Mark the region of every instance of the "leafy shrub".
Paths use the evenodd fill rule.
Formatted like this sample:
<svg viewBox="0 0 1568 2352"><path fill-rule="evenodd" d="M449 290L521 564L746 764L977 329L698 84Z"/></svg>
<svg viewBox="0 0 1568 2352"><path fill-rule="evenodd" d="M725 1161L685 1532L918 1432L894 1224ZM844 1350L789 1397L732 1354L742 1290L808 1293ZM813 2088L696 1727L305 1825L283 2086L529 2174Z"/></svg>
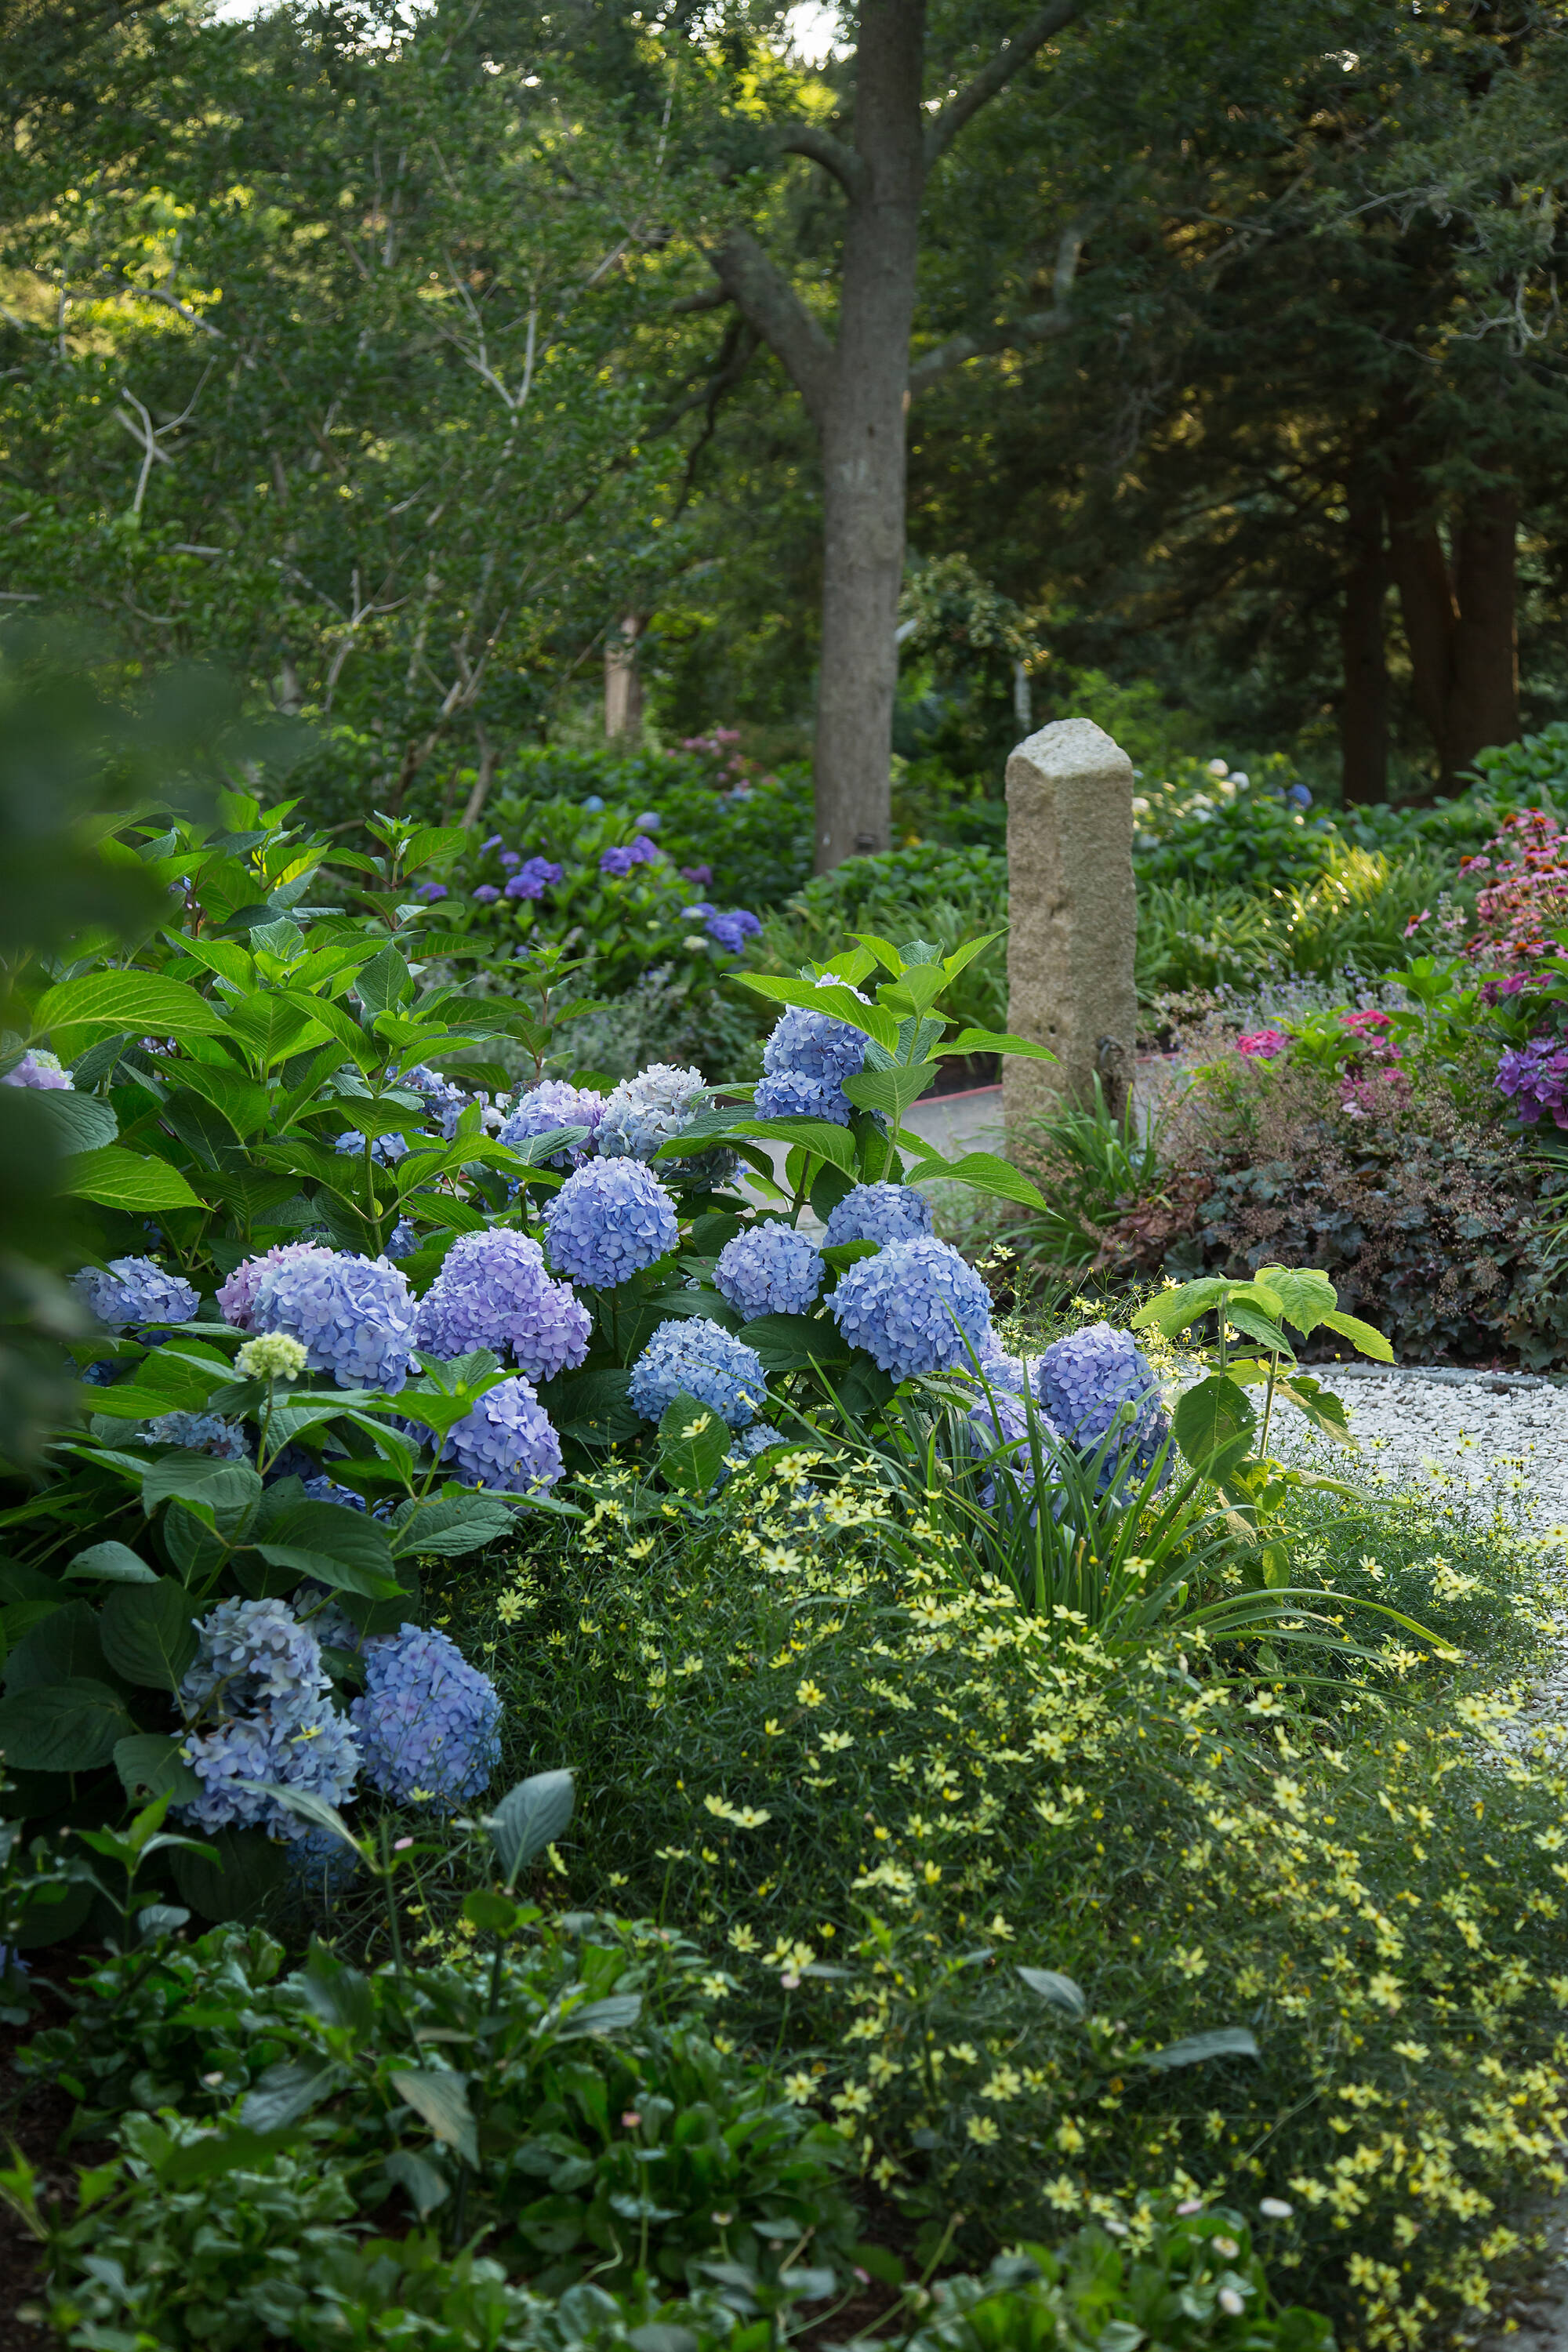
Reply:
<svg viewBox="0 0 1568 2352"><path fill-rule="evenodd" d="M784 907L768 915L751 961L761 969L793 973L804 963L826 961L854 932L869 931L898 944L922 938L949 954L976 932L1004 930L1006 923L1006 863L1005 856L984 847L952 848L935 843L856 858L806 883ZM953 1018L976 1026L1005 1030L1007 1007L1005 941L1000 939L970 963L950 999Z"/></svg>

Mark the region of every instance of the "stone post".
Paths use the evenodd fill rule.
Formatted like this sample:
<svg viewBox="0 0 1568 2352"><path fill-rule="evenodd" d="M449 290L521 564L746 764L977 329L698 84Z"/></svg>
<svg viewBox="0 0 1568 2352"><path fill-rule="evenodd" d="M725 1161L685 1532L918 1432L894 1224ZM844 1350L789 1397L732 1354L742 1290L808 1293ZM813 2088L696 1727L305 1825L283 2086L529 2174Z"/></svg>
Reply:
<svg viewBox="0 0 1568 2352"><path fill-rule="evenodd" d="M1098 1075L1109 1107L1119 1116L1128 1098L1135 1065L1136 1006L1134 967L1136 906L1132 863L1132 770L1130 759L1103 730L1087 719L1068 719L1035 731L1012 751L1006 771L1010 930L1008 939L1009 1030L1051 1048L1056 1063L1004 1056L1004 1114L1008 1129L1064 1102L1088 1104Z"/></svg>

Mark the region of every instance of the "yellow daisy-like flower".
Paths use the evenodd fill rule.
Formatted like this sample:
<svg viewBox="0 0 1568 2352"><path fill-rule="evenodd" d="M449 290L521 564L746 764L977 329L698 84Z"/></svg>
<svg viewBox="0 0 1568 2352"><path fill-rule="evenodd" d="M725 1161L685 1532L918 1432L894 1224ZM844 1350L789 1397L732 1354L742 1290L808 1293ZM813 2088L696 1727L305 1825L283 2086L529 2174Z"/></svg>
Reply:
<svg viewBox="0 0 1568 2352"><path fill-rule="evenodd" d="M981 2146L990 2146L999 2143L1001 2137L1000 2127L994 2118L987 2116L971 2116L966 2123L966 2135L971 2141Z"/></svg>
<svg viewBox="0 0 1568 2352"><path fill-rule="evenodd" d="M809 1708L814 1708L825 1703L826 1695L816 1683L808 1678L803 1681L796 1686L795 1696L799 1704Z"/></svg>

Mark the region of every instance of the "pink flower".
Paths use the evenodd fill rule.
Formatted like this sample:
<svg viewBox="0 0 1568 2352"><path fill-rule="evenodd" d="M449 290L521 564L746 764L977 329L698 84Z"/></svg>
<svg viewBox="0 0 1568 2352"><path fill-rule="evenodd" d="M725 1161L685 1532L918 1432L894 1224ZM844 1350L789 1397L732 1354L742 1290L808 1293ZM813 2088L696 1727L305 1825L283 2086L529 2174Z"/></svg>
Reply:
<svg viewBox="0 0 1568 2352"><path fill-rule="evenodd" d="M1340 1016L1342 1024L1358 1034L1380 1031L1391 1025L1390 1016L1382 1011L1372 1010L1344 1013Z"/></svg>
<svg viewBox="0 0 1568 2352"><path fill-rule="evenodd" d="M1413 918L1405 928L1404 937L1407 939L1414 935L1422 924L1430 919L1432 911L1426 908L1418 915Z"/></svg>
<svg viewBox="0 0 1568 2352"><path fill-rule="evenodd" d="M1291 1041L1285 1034L1273 1028L1239 1036L1236 1042L1236 1050L1246 1057L1271 1060L1288 1052Z"/></svg>
<svg viewBox="0 0 1568 2352"><path fill-rule="evenodd" d="M620 2120L624 2128L634 2129L640 2126L642 2119L640 2112L628 2109L623 2113Z"/></svg>

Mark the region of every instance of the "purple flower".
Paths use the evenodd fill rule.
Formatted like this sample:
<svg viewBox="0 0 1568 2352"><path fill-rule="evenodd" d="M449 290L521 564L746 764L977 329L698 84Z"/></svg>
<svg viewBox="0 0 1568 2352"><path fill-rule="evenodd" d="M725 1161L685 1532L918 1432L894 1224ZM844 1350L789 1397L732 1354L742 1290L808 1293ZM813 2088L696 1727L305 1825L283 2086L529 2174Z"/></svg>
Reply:
<svg viewBox="0 0 1568 2352"><path fill-rule="evenodd" d="M447 886L436 881L427 881L416 887L415 897L427 903L434 903L447 898L450 894Z"/></svg>
<svg viewBox="0 0 1568 2352"><path fill-rule="evenodd" d="M852 1108L838 1086L793 1069L766 1075L757 1087L753 1104L753 1113L758 1118L812 1117L847 1127Z"/></svg>
<svg viewBox="0 0 1568 2352"><path fill-rule="evenodd" d="M698 887L710 885L712 878L712 869L704 864L689 867L679 868L681 878Z"/></svg>
<svg viewBox="0 0 1568 2352"><path fill-rule="evenodd" d="M1130 1333L1100 1320L1053 1343L1040 1357L1036 1374L1037 1395L1065 1439L1080 1452L1092 1455L1114 1431L1120 1433L1108 1449L1099 1482L1101 1493L1128 1473L1139 1478L1151 1468L1168 1438L1170 1426L1152 1369Z"/></svg>
<svg viewBox="0 0 1568 2352"><path fill-rule="evenodd" d="M674 1317L660 1324L633 1367L629 1392L632 1407L648 1421L658 1423L668 1407L679 1394L690 1395L717 1413L731 1430L749 1423L766 1397L765 1373L756 1351L718 1324L700 1317Z"/></svg>
<svg viewBox="0 0 1568 2352"><path fill-rule="evenodd" d="M395 1130L376 1138L371 1144L371 1158L378 1166L394 1166L405 1156L409 1148L406 1139ZM366 1139L362 1131L351 1129L340 1132L334 1140L333 1150L337 1154L346 1156L363 1154Z"/></svg>
<svg viewBox="0 0 1568 2352"><path fill-rule="evenodd" d="M1522 1125L1534 1126L1546 1114L1559 1129L1568 1128L1568 1051L1552 1039L1535 1039L1521 1048L1508 1050L1500 1057L1492 1084L1511 1102Z"/></svg>
<svg viewBox="0 0 1568 2352"><path fill-rule="evenodd" d="M503 838L500 835L497 834L489 837L480 846L481 854L487 854L493 849L500 849L502 845Z"/></svg>
<svg viewBox="0 0 1568 2352"><path fill-rule="evenodd" d="M168 1272L153 1257L122 1257L110 1262L106 1270L86 1266L72 1276L72 1286L97 1320L112 1328L155 1323L180 1323L191 1320L199 1310L197 1291L184 1278Z"/></svg>
<svg viewBox="0 0 1568 2352"><path fill-rule="evenodd" d="M336 1806L350 1797L361 1759L348 1723L328 1702L329 1685L316 1635L279 1600L223 1601L198 1626L198 1655L181 1684L179 1698L188 1722L213 1708L218 1717L210 1730L193 1730L181 1751L202 1784L202 1795L177 1810L197 1827L264 1826L274 1835L297 1843L307 1835L307 1825L248 1782L282 1784L310 1791Z"/></svg>
<svg viewBox="0 0 1568 2352"><path fill-rule="evenodd" d="M548 1258L556 1273L592 1287L613 1287L668 1255L679 1244L679 1234L674 1202L663 1185L639 1160L621 1158L594 1160L567 1177L544 1211Z"/></svg>
<svg viewBox="0 0 1568 2352"><path fill-rule="evenodd" d="M275 1246L264 1254L243 1260L216 1291L216 1301L221 1313L227 1323L248 1334L256 1328L251 1318L251 1307L258 1286L268 1270L307 1257L331 1259L331 1250L317 1244L303 1242Z"/></svg>
<svg viewBox="0 0 1568 2352"><path fill-rule="evenodd" d="M605 1108L605 1098L591 1090L576 1088L564 1081L544 1080L521 1096L500 1127L497 1140L515 1150L533 1137L570 1127L586 1127L590 1133L584 1142L552 1155L549 1164L556 1169L579 1165L592 1154L594 1136Z"/></svg>
<svg viewBox="0 0 1568 2352"><path fill-rule="evenodd" d="M404 1624L398 1634L365 1643L366 1690L350 1710L363 1748L365 1772L373 1785L397 1802L435 1802L449 1809L482 1792L500 1761L499 1727L502 1706L493 1683L468 1662L447 1634Z"/></svg>
<svg viewBox="0 0 1568 2352"><path fill-rule="evenodd" d="M509 848L501 851L498 861L502 867L510 872L518 867L521 862L521 853Z"/></svg>
<svg viewBox="0 0 1568 2352"><path fill-rule="evenodd" d="M967 1365L972 1349L978 1353L990 1329L990 1299L984 1282L954 1248L931 1237L893 1243L847 1269L827 1305L844 1339L868 1351L880 1368L899 1381Z"/></svg>
<svg viewBox="0 0 1568 2352"><path fill-rule="evenodd" d="M749 1319L768 1313L806 1313L820 1291L826 1274L825 1263L813 1242L799 1230L775 1221L753 1224L732 1237L723 1247L715 1265L714 1281L721 1295Z"/></svg>
<svg viewBox="0 0 1568 2352"><path fill-rule="evenodd" d="M603 852L599 860L599 870L603 875L624 879L637 865L655 863L660 859L661 855L656 844L645 835L637 835L628 845L609 847Z"/></svg>
<svg viewBox="0 0 1568 2352"><path fill-rule="evenodd" d="M439 1458L454 1460L460 1483L529 1493L549 1488L563 1474L563 1459L559 1438L528 1379L516 1375L490 1388L448 1433Z"/></svg>
<svg viewBox="0 0 1568 2352"><path fill-rule="evenodd" d="M485 904L492 903L498 900L501 895L497 887L489 884L481 884L472 890L471 896L474 900Z"/></svg>
<svg viewBox="0 0 1568 2352"><path fill-rule="evenodd" d="M560 865L535 856L522 865L505 885L505 896L513 900L538 900L545 888L562 881L563 869Z"/></svg>
<svg viewBox="0 0 1568 2352"><path fill-rule="evenodd" d="M331 1373L340 1387L378 1386L395 1393L406 1381L416 1307L405 1276L386 1260L315 1250L267 1268L248 1304L252 1328L258 1332L283 1331L306 1346L310 1369Z"/></svg>
<svg viewBox="0 0 1568 2352"><path fill-rule="evenodd" d="M582 1363L588 1350L592 1319L570 1289L546 1274L539 1244L521 1233L500 1227L462 1235L449 1249L437 1279L419 1304L416 1330L416 1345L446 1360L476 1349L489 1349L504 1360L509 1354L532 1381L548 1380Z"/></svg>
<svg viewBox="0 0 1568 2352"><path fill-rule="evenodd" d="M706 922L706 929L710 939L727 952L740 953L748 939L760 933L762 926L758 918L748 910L741 908L722 913L710 913Z"/></svg>
<svg viewBox="0 0 1568 2352"><path fill-rule="evenodd" d="M74 1080L54 1054L40 1050L30 1050L23 1054L18 1063L0 1079L0 1084L35 1090L74 1090Z"/></svg>
<svg viewBox="0 0 1568 2352"><path fill-rule="evenodd" d="M932 1228L932 1210L925 1196L911 1185L885 1182L856 1185L829 1213L825 1239L826 1246L836 1246L859 1241L871 1241L880 1245L931 1234Z"/></svg>

